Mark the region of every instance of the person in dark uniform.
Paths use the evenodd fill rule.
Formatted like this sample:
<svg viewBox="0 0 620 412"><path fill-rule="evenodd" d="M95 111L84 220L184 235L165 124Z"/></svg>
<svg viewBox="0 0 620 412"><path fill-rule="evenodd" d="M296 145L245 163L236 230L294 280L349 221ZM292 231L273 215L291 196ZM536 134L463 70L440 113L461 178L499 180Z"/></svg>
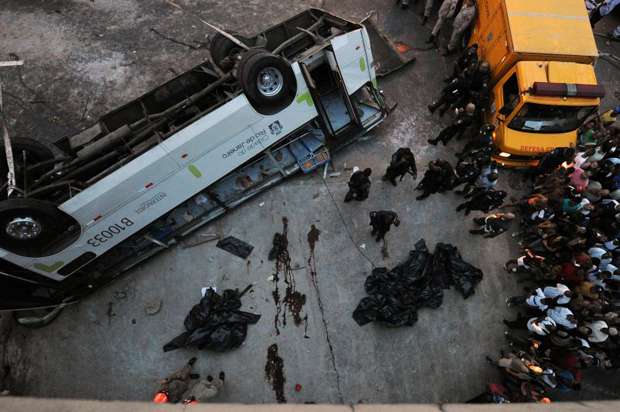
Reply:
<svg viewBox="0 0 620 412"><path fill-rule="evenodd" d="M360 201L367 199L369 195L369 191L371 184L370 180L370 176L372 172L370 168L367 168L362 171L357 171L353 173L348 183L349 189L345 197L344 201L348 202L354 199Z"/></svg>
<svg viewBox="0 0 620 412"><path fill-rule="evenodd" d="M466 49L462 53L455 63L453 75L443 80L448 83L462 75L468 67L474 66L478 66L478 44L474 43Z"/></svg>
<svg viewBox="0 0 620 412"><path fill-rule="evenodd" d="M514 213L507 212L509 213L495 213L489 214L483 217L473 219L475 224L480 227L477 229L473 229L469 231L472 234L477 234L484 235L485 238L493 238L503 233L509 229L511 223L515 217Z"/></svg>
<svg viewBox="0 0 620 412"><path fill-rule="evenodd" d="M458 115L453 124L443 129L435 139L429 139L428 143L435 145L440 141L446 146L450 140L455 137L460 138L474 122L475 118L476 106L472 103L468 103L465 108L460 110Z"/></svg>
<svg viewBox="0 0 620 412"><path fill-rule="evenodd" d="M469 76L463 76L453 80L442 89L439 99L428 105L429 112L434 113L438 108L440 116L443 116L447 110L468 95L469 85L468 86Z"/></svg>
<svg viewBox="0 0 620 412"><path fill-rule="evenodd" d="M455 155L460 159L468 157L469 154L477 150L488 146L492 144L492 139L495 128L492 124L484 124L480 129L478 134L466 144L460 152Z"/></svg>
<svg viewBox="0 0 620 412"><path fill-rule="evenodd" d="M376 242L383 240L386 234L390 229L392 224L397 227L401 224L400 223L398 216L395 212L391 211L374 211L369 213L370 219L370 224L372 228L371 236L376 236Z"/></svg>
<svg viewBox="0 0 620 412"><path fill-rule="evenodd" d="M465 209L465 215L469 215L470 211L478 210L487 213L491 210L501 206L507 194L505 191L498 191L491 189L493 190L481 191L476 193L467 201L459 205L456 209L458 211Z"/></svg>
<svg viewBox="0 0 620 412"><path fill-rule="evenodd" d="M449 162L439 159L429 162L428 168L423 178L415 189L423 191L422 195L418 196L415 200L421 200L427 197L431 194L451 190L455 182L457 177Z"/></svg>
<svg viewBox="0 0 620 412"><path fill-rule="evenodd" d="M417 171L414 154L412 152L409 148L399 148L392 156L391 162L382 178L385 181L390 181L393 185L397 187L396 178L400 177L401 182L406 174L411 174L415 182L417 175Z"/></svg>

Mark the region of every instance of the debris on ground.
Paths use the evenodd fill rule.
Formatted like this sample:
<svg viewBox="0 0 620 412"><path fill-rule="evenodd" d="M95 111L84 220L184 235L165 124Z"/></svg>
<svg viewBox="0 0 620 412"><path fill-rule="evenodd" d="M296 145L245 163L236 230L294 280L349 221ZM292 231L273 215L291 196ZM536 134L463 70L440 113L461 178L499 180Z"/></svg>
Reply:
<svg viewBox="0 0 620 412"><path fill-rule="evenodd" d="M443 303L443 290L454 284L465 299L474 293L475 286L479 283L483 276L481 270L471 265L463 260L457 248L451 245L441 243L437 244L434 255L429 252L423 239L416 243L415 250L411 251L407 260L390 270L386 268L375 268L365 282L365 289L369 296L362 299L353 314L354 320L361 326L374 321L379 321L394 327L411 326L417 322L417 310L426 307L436 309Z"/></svg>
<svg viewBox="0 0 620 412"><path fill-rule="evenodd" d="M273 344L268 348L267 361L265 368L265 374L267 381L271 384L276 396L277 403L286 403L286 399L284 393L284 384L286 380L284 373L284 366L283 359L278 354L278 348L277 344Z"/></svg>
<svg viewBox="0 0 620 412"><path fill-rule="evenodd" d="M202 244L214 241L220 239L220 236L216 234L211 234L208 233L204 234L199 234L197 239L185 240L181 241L181 248L186 249L191 248Z"/></svg>
<svg viewBox="0 0 620 412"><path fill-rule="evenodd" d="M296 290L296 283L288 249L288 218L282 217L283 226L282 233L274 233L273 245L268 257L269 260L275 260L275 271L273 278L275 284L275 288L272 294L276 308L274 320L274 326L278 336L280 332L280 326L285 327L287 322L287 312L291 313L295 325L300 326L304 319L301 313L306 302L306 296ZM278 282L282 274L286 287L285 292L285 296L281 299Z"/></svg>
<svg viewBox="0 0 620 412"><path fill-rule="evenodd" d="M161 309L163 302L161 299L155 299L146 303L145 307L145 311L146 315L151 316L153 316L159 313Z"/></svg>
<svg viewBox="0 0 620 412"><path fill-rule="evenodd" d="M238 310L242 307L241 298L244 293L248 291L249 287L240 293L238 290L227 289L220 295L212 289L208 289L205 295L198 304L193 307L185 319L184 324L186 331L167 343L162 349L166 352L181 348L190 347L221 352L229 351L240 346L246 339L248 325L257 323L261 316Z"/></svg>
<svg viewBox="0 0 620 412"><path fill-rule="evenodd" d="M246 242L232 236L229 236L219 241L216 246L219 248L228 252L243 259L247 259L251 253L253 251L254 247Z"/></svg>

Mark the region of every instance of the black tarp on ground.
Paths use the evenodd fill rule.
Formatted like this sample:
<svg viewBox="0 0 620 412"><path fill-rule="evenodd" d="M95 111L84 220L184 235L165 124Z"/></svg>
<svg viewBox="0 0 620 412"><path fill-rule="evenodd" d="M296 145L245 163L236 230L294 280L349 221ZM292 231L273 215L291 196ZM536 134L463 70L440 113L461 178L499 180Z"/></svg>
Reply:
<svg viewBox="0 0 620 412"><path fill-rule="evenodd" d="M215 246L230 253L243 259L247 259L253 250L254 247L246 242L232 236L229 236L219 241Z"/></svg>
<svg viewBox="0 0 620 412"><path fill-rule="evenodd" d="M437 308L443 303L443 290L453 285L460 291L464 298L471 296L477 283L482 279L483 274L479 269L462 260L457 248L451 245L440 243L436 245L434 255L429 252L423 239L416 243L414 250L409 253L409 258L391 270L384 268L375 268L365 281L365 289L369 296L362 299L353 313L354 320L361 326L373 321L381 322L393 327L406 326L412 326L417 320L417 311L422 307Z"/></svg>
<svg viewBox="0 0 620 412"><path fill-rule="evenodd" d="M256 324L260 318L260 315L240 311L241 305L241 294L236 290L225 290L221 296L212 289L207 289L206 293L199 303L193 307L184 322L186 331L167 343L163 348L165 352L185 347L193 347L220 352L228 351L238 347L244 342L247 334L247 328L249 324Z"/></svg>

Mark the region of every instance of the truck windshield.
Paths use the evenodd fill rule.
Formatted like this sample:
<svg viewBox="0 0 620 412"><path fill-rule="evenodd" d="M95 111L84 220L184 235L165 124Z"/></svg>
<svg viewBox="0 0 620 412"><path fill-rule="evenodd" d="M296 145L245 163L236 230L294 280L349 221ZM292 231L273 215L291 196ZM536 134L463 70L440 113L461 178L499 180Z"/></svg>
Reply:
<svg viewBox="0 0 620 412"><path fill-rule="evenodd" d="M513 119L508 126L511 129L525 132L548 133L561 133L575 130L580 127L585 119L596 110L596 106L556 106L530 103L526 103L519 112Z"/></svg>

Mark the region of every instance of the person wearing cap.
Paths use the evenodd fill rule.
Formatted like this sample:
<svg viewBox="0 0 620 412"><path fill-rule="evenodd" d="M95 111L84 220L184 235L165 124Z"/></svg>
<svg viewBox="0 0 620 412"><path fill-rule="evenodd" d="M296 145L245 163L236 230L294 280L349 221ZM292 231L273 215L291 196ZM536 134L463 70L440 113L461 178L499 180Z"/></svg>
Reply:
<svg viewBox="0 0 620 412"><path fill-rule="evenodd" d="M464 109L459 109L455 121L449 126L443 129L435 139L428 139L428 143L435 145L441 141L445 145L455 137L459 139L474 122L475 118L474 118L476 107L473 103L468 103Z"/></svg>
<svg viewBox="0 0 620 412"><path fill-rule="evenodd" d="M506 302L507 306L509 307L517 305L527 304L530 308L537 309L543 312L548 309L550 304L552 304L554 300L551 298L546 297L542 289L537 287L529 296L514 296L507 299Z"/></svg>

